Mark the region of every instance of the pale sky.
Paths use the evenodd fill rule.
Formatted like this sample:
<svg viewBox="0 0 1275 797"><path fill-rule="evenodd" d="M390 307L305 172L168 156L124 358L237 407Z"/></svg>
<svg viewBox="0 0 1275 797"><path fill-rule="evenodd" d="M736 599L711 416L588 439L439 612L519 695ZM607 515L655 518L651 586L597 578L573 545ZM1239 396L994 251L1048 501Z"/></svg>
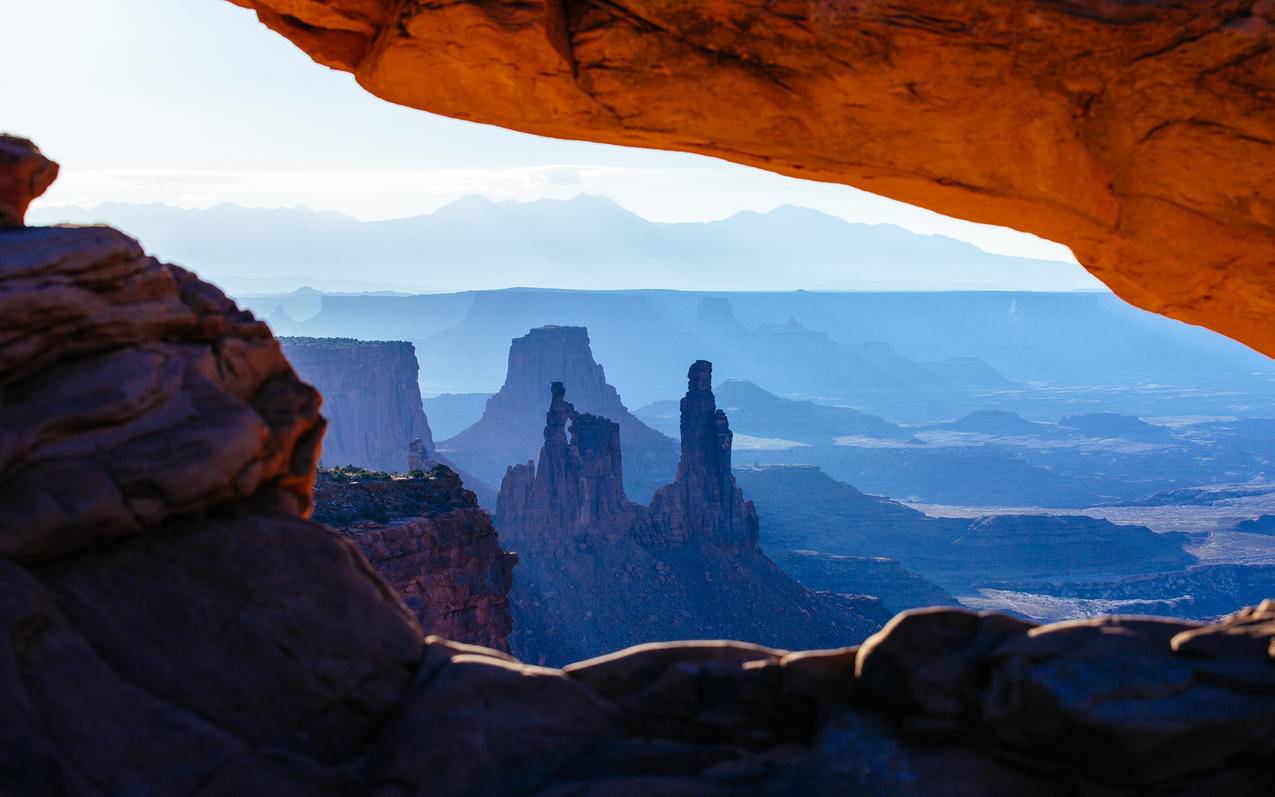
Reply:
<svg viewBox="0 0 1275 797"><path fill-rule="evenodd" d="M203 207L226 201L250 207L304 206L341 212L366 220L425 214L464 195L483 194L495 199L569 198L581 193L603 194L653 221L699 221L723 218L741 210L765 211L786 203L815 208L852 221L893 223L918 232L948 235L998 253L1075 262L1066 247L1018 231L961 221L846 187L788 178L706 157L543 138L450 119L388 104L362 91L349 75L321 67L256 21L254 15L223 0L0 0L0 123L5 131L29 137L62 166L61 176L39 205L92 205L112 201Z"/></svg>

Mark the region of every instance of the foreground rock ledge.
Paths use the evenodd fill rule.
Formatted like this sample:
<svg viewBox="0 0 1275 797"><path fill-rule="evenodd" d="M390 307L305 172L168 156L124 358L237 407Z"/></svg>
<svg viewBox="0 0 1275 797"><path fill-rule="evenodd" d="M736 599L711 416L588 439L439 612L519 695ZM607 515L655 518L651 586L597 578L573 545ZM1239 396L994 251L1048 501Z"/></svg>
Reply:
<svg viewBox="0 0 1275 797"><path fill-rule="evenodd" d="M369 92L398 104L543 135L702 153L798 177L843 183L961 218L1025 230L1069 245L1081 263L1125 299L1144 308L1217 330L1275 356L1275 47L1275 1L1247 0L1179 4L1117 3L1106 0L968 0L964 2L685 2L681 0L463 0L414 4L389 0L234 0L324 65L351 72Z"/></svg>

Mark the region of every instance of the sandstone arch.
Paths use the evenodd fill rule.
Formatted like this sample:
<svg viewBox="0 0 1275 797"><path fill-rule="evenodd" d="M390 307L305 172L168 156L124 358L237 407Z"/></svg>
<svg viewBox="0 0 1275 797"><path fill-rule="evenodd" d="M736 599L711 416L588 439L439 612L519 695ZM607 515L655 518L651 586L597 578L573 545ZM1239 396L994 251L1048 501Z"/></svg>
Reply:
<svg viewBox="0 0 1275 797"><path fill-rule="evenodd" d="M1208 3L1129 3L1106 0L964 0L952 3L870 0L457 0L425 3L396 0L234 0L324 65L351 72L369 92L398 104L543 135L702 153L795 176L847 184L954 216L1026 230L1069 245L1082 264L1124 298L1146 309L1211 328L1273 355L1275 343L1275 1L1231 0Z"/></svg>

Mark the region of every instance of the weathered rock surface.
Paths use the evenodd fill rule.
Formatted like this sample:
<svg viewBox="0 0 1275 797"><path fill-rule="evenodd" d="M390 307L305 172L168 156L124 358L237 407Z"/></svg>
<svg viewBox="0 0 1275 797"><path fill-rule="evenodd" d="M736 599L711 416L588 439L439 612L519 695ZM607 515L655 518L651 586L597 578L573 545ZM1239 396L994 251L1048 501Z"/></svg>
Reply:
<svg viewBox="0 0 1275 797"><path fill-rule="evenodd" d="M106 227L0 230L0 728L0 793L15 794L347 795L352 794L1018 794L1131 793L1260 795L1269 792L1275 758L1275 602L1269 601L1212 625L1111 618L1038 627L1001 617L939 609L899 616L861 648L792 653L729 642L651 645L557 670L518 664L501 652L429 638L352 545L307 516L322 426L316 393L299 381L265 327L194 275L144 256L137 243Z"/></svg>
<svg viewBox="0 0 1275 797"><path fill-rule="evenodd" d="M323 425L317 393L297 378L267 327L190 273L147 257L137 243L109 227L7 229L0 232L0 677L0 791L10 794L222 793L234 791L322 791L339 782L410 686L422 651L419 627L351 545L307 517ZM0 162L0 183L11 184L10 168Z"/></svg>
<svg viewBox="0 0 1275 797"><path fill-rule="evenodd" d="M3 270L0 274L0 475L0 503L9 509L0 517L0 554L26 561L62 556L97 543L137 535L169 518L201 512L222 503L261 498L290 506L293 515L306 511L323 423L318 414L318 395L296 378L267 327L188 272L146 257L136 242L107 227L14 229L3 232Z"/></svg>
<svg viewBox="0 0 1275 797"><path fill-rule="evenodd" d="M579 411L610 419L619 425L623 440L625 489L643 501L672 476L679 456L676 442L641 422L628 411L614 387L607 383L603 367L594 360L585 327L551 326L537 328L511 342L506 379L500 391L489 399L481 419L465 430L438 445L443 454L488 483L498 484L509 466L534 459L541 448L546 386L561 381Z"/></svg>
<svg viewBox="0 0 1275 797"><path fill-rule="evenodd" d="M379 478L374 473L343 470L321 470L316 481L313 519L333 526L360 549L371 565L413 613L424 632L460 642L506 651L512 622L508 598L516 556L503 550L489 515L479 508L475 494L464 487L459 476L440 464L422 475L406 478Z"/></svg>
<svg viewBox="0 0 1275 797"><path fill-rule="evenodd" d="M919 610L901 615L858 648L796 653L733 642L645 645L557 670L518 664L489 651L432 640L414 692L380 740L373 783L428 784L432 794L955 794L984 795L1104 793L1263 794L1269 786L1275 725L1275 669L1267 646L1275 629L1275 603L1268 602L1211 626L1133 618L1110 618L1046 626L954 609ZM521 705L495 719L482 705Z"/></svg>
<svg viewBox="0 0 1275 797"><path fill-rule="evenodd" d="M331 467L354 465L375 470L401 471L406 463L411 442L419 438L430 452L434 450L434 442L423 407L417 377L419 368L413 344L400 341L365 341L343 338L280 337L285 354L302 378L314 386L324 396L324 411L328 424L321 455L321 464Z"/></svg>
<svg viewBox="0 0 1275 797"><path fill-rule="evenodd" d="M643 0L562 3L471 0L427 4L359 1L236 0L321 63L350 72L371 93L401 105L543 135L703 153L799 177L843 183L958 217L1022 229L1069 245L1081 263L1126 299L1147 309L1217 330L1275 355L1275 187L1275 102L1275 6L1266 0L1175 4L974 0L940 7L923 1L839 3Z"/></svg>
<svg viewBox="0 0 1275 797"><path fill-rule="evenodd" d="M760 551L757 515L736 486L730 470L731 434L725 414L716 408L711 388L711 364L700 360L690 368L688 393L682 402L682 453L675 480L657 491L649 507L629 502L622 483L621 428L608 419L574 410L560 381L553 383L539 462L510 467L501 489L495 520L505 543L520 553L511 599L514 613L513 653L526 660L560 664L659 639L738 638L777 646L828 647L859 641L889 618L875 598L816 593L794 582Z"/></svg>

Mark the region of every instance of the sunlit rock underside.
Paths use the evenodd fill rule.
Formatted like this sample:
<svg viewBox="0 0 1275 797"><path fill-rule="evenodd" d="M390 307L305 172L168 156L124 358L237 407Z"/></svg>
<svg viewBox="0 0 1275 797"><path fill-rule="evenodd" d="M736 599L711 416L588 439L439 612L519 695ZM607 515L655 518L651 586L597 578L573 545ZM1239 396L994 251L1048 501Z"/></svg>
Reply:
<svg viewBox="0 0 1275 797"><path fill-rule="evenodd" d="M981 0L942 4L930 2L617 0L454 0L426 3L367 0L231 0L256 10L260 19L323 64L351 72L369 92L398 104L543 135L702 153L799 177L843 183L961 218L1013 227L1070 245L1078 260L1124 298L1144 308L1214 329L1275 355L1275 48L1275 4L1269 0L1166 4L1101 0Z"/></svg>

